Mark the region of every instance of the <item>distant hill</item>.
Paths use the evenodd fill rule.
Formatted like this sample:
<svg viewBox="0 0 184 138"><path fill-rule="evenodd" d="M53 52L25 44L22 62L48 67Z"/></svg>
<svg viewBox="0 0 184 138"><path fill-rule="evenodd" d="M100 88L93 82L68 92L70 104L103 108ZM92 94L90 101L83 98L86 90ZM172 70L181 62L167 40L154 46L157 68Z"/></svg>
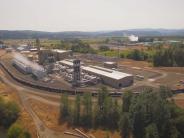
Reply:
<svg viewBox="0 0 184 138"><path fill-rule="evenodd" d="M130 35L147 36L180 36L184 37L184 29L145 29L129 29L129 30L111 31L107 31L89 32L72 31L66 32L52 32L34 31L29 30L19 31L14 31L4 30L0 30L0 39L23 39L40 38L59 39L66 38L77 38L100 37L106 37L110 36L114 37L118 37Z"/></svg>

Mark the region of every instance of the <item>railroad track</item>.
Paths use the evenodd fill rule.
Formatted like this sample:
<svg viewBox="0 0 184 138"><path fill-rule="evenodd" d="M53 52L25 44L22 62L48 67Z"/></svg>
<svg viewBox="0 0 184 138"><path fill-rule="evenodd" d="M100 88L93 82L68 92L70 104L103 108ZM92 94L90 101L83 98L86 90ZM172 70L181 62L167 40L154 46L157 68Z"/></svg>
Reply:
<svg viewBox="0 0 184 138"><path fill-rule="evenodd" d="M19 83L20 83L24 85L29 87L34 88L41 90L48 91L48 92L63 93L67 92L70 95L76 95L78 94L83 95L84 93L84 91L75 90L71 90L59 88L57 88L45 85L39 84L34 83L25 79L19 77L13 74L6 66L2 61L0 61L0 65L3 69L3 70L7 72L9 76ZM110 92L109 95L113 97L120 97L122 96L122 92ZM92 96L97 96L98 94L98 92L93 92L95 91L91 92Z"/></svg>
<svg viewBox="0 0 184 138"><path fill-rule="evenodd" d="M53 87L41 84L37 84L33 82L27 80L19 77L13 74L6 66L2 61L0 61L0 65L10 76L12 78L16 81L26 86L28 86L32 88L37 88L35 89L43 90L49 92L62 93L66 93L66 92L70 95L76 95L78 94L83 95L84 93L84 91L76 90L73 89L73 90L58 88ZM110 92L109 95L113 97L121 97L123 93L121 92ZM173 94L184 93L184 89L178 89L176 90L172 90ZM98 92L93 92L95 91L91 92L92 96L97 96L98 94Z"/></svg>

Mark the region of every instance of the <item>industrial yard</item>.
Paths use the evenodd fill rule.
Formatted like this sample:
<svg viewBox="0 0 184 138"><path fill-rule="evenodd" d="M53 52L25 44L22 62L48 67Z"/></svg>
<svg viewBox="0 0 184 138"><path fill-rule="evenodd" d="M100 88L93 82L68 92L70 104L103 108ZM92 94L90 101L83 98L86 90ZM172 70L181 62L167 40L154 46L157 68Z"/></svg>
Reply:
<svg viewBox="0 0 184 138"><path fill-rule="evenodd" d="M184 138L184 15L183 0L167 1L169 0L141 0L137 1L125 0L33 0L29 1L21 0L2 0L0 7L0 17L1 21L0 26L0 138Z"/></svg>
<svg viewBox="0 0 184 138"><path fill-rule="evenodd" d="M29 47L21 46L13 50L6 55L1 59L5 58L6 60L1 63L8 68L12 74L21 78L26 79L34 83L38 82L43 85L49 82L50 87L61 87L61 89L72 89L74 86L80 89L85 88L92 87L98 84L102 84L112 87L110 88L120 89L124 87L130 86L134 83L133 75L121 72L117 70L117 63L113 62L104 62L104 66L108 68L97 66L93 66L89 64L85 65L85 63L79 59L75 59L71 51L59 50L55 49L55 50L40 49L39 45L38 43L37 50L37 55L35 52L34 48Z"/></svg>
<svg viewBox="0 0 184 138"><path fill-rule="evenodd" d="M172 91L182 90L184 86L182 81L184 77L184 71L182 67L167 68L163 67L152 67L149 63L142 61L137 61L126 59L122 59L106 57L101 55L74 53L70 50L66 50L56 49L52 50L37 46L38 47L28 47L25 45L15 48L14 47L2 49L0 51L2 77L3 81L14 89L16 89L16 93L20 96L20 100L28 113L32 116L36 130L32 128L34 126L28 126L34 138L38 134L43 137L49 136L50 137L59 137L74 138L77 136L72 136L65 133L76 134L76 130L66 122L58 123L60 100L60 93L64 92L68 92L70 101L73 105L76 93L82 94L89 91L95 97L99 90L103 85L110 91L110 95L114 97L121 97L125 91L130 90L134 93L139 93L146 89L152 88L153 89L158 89L162 85L171 87ZM98 138L106 136L107 134L112 137L119 138L120 136L118 131L111 132L99 129L97 130L91 129L77 128L87 135ZM182 94L174 96L174 99L179 106L183 109L183 99ZM96 98L94 97L92 102L96 102Z"/></svg>
<svg viewBox="0 0 184 138"><path fill-rule="evenodd" d="M2 55L1 57L3 65L10 70L11 74L18 77L23 80L28 81L34 84L37 84L42 86L45 85L58 89L62 90L66 90L78 92L90 91L96 93L101 86L105 86L113 92L122 92L126 90L132 90L137 93L139 92L138 88L142 88L146 87L157 88L161 85L169 86L174 89L180 86L180 82L183 78L183 69L178 67L176 72L170 71L169 69L157 68L151 66L145 62L141 61L137 61L106 57L105 56L89 54L82 54L74 53L70 50L52 49L53 50L40 47L40 42L36 42L36 46L20 45L19 47L13 48L10 53L8 48L5 50L1 50ZM167 81L171 76L173 81ZM181 70L181 73L178 73L178 70Z"/></svg>

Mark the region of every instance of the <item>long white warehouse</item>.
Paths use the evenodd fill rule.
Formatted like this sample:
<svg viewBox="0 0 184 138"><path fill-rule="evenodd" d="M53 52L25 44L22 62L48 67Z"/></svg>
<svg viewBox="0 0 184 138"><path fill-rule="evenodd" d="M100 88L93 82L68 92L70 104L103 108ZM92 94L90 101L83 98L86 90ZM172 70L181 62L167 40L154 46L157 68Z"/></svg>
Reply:
<svg viewBox="0 0 184 138"><path fill-rule="evenodd" d="M102 79L103 83L107 84L115 88L120 88L129 86L133 84L133 75L117 71L104 68L96 66L91 66L85 67L86 66L82 67L82 69L83 71L88 73L91 74L96 75L100 77Z"/></svg>
<svg viewBox="0 0 184 138"><path fill-rule="evenodd" d="M87 73L93 75L100 77L103 82L103 83L115 88L120 88L129 86L133 84L133 75L121 72L114 70L109 69L97 66L81 66L82 71ZM73 63L71 61L67 60L61 60L63 61L59 61L59 64L70 67L74 66L73 65Z"/></svg>

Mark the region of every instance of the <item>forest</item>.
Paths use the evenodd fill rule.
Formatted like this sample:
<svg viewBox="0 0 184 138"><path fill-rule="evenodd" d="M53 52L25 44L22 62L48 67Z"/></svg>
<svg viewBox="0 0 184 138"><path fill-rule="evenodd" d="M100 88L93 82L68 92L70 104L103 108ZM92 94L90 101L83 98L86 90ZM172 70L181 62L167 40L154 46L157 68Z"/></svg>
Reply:
<svg viewBox="0 0 184 138"><path fill-rule="evenodd" d="M120 132L122 138L131 138L129 137L138 138L184 138L184 110L176 106L172 98L172 94L169 88L161 86L159 90L155 91L151 89L148 89L137 95L129 91L124 93L121 99L113 98L109 96L107 88L102 87L98 94L97 102L93 102L93 96L89 93L85 93L83 96L77 95L74 103L72 105L70 101L67 94L62 94L61 98L60 111L60 121L66 121L70 124L74 126L78 126L88 128L92 128L96 129L98 128L108 130L116 130Z"/></svg>

